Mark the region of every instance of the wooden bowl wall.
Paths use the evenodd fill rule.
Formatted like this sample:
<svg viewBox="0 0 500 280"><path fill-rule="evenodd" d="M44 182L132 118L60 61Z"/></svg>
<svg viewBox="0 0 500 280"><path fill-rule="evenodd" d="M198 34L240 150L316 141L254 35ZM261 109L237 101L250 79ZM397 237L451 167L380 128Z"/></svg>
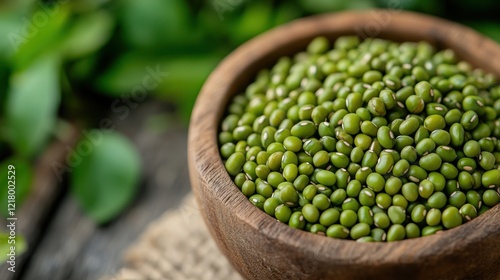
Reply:
<svg viewBox="0 0 500 280"><path fill-rule="evenodd" d="M399 41L427 41L440 48L451 48L463 59L500 77L500 46L466 27L437 18L402 11L377 10L323 15L299 20L270 31L244 44L226 58L214 71L206 82L197 100L190 123L188 152L191 183L205 221L218 246L238 271L248 279L399 279L403 277L409 279L459 279L498 278L500 274L500 204L477 218L459 227L430 236L390 243L360 243L329 238L294 229L277 221L250 203L234 184L225 170L218 151L217 136L220 121L230 98L244 89L251 81L259 70L273 65L281 56L290 55L304 49L309 41L318 35L324 35L332 40L343 35L371 36Z"/></svg>

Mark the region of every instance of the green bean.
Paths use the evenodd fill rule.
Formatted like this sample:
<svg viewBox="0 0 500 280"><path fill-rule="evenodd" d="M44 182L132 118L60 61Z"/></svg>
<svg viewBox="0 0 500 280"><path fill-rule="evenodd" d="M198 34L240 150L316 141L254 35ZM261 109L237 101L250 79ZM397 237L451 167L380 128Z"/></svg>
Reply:
<svg viewBox="0 0 500 280"><path fill-rule="evenodd" d="M402 135L410 135L417 131L417 130L419 127L419 123L418 119L414 117L411 117L402 122L399 128L399 133Z"/></svg>
<svg viewBox="0 0 500 280"><path fill-rule="evenodd" d="M327 236L342 239L344 239L348 237L350 232L348 228L344 226L338 224L334 224L329 227L326 232Z"/></svg>
<svg viewBox="0 0 500 280"><path fill-rule="evenodd" d="M425 155L420 159L419 164L421 167L427 171L433 171L437 170L441 167L442 161L440 156L435 153L432 153Z"/></svg>
<svg viewBox="0 0 500 280"><path fill-rule="evenodd" d="M482 185L485 187L489 188L500 187L500 170L496 169L487 171L483 174L482 181Z"/></svg>
<svg viewBox="0 0 500 280"><path fill-rule="evenodd" d="M377 139L383 148L390 149L394 146L395 142L395 138L393 133L390 129L390 128L386 126L383 126L378 129L377 134Z"/></svg>
<svg viewBox="0 0 500 280"><path fill-rule="evenodd" d="M302 229L305 228L306 224L306 221L302 213L297 211L298 212L295 212L291 215L289 220L288 223L290 227L298 229Z"/></svg>
<svg viewBox="0 0 500 280"><path fill-rule="evenodd" d="M456 207L451 206L445 209L442 214L442 223L444 227L448 229L453 228L462 224L462 217L459 211Z"/></svg>
<svg viewBox="0 0 500 280"><path fill-rule="evenodd" d="M406 219L406 213L404 208L400 206L390 206L388 209L388 215L390 219L393 224L402 224Z"/></svg>
<svg viewBox="0 0 500 280"><path fill-rule="evenodd" d="M443 226L439 225L435 225L437 226L426 226L423 228L422 229L421 234L422 236L426 236L430 235L435 234L443 230Z"/></svg>
<svg viewBox="0 0 500 280"><path fill-rule="evenodd" d="M347 228L350 228L356 224L358 220L356 212L352 210L348 209L341 212L339 220L341 225Z"/></svg>
<svg viewBox="0 0 500 280"><path fill-rule="evenodd" d="M402 225L398 224L393 224L389 229L387 233L387 241L389 242L401 240L405 238L406 233L405 229Z"/></svg>
<svg viewBox="0 0 500 280"><path fill-rule="evenodd" d="M474 206L470 204L465 204L461 206L459 212L461 214L464 221L465 222L469 221L477 217L478 213L478 212Z"/></svg>
<svg viewBox="0 0 500 280"><path fill-rule="evenodd" d="M236 186L253 205L290 227L336 238L369 242L394 241L425 236L458 226L475 218L500 202L500 119L500 90L492 76L481 70L473 70L470 64L459 61L450 50L437 51L427 43L396 43L380 39L360 40L357 36L339 37L332 43L325 37L314 38L305 50L293 56L279 58L272 68L261 70L242 93L231 98L225 114L221 119L217 137L221 162Z"/></svg>
<svg viewBox="0 0 500 280"><path fill-rule="evenodd" d="M370 233L370 225L366 223L360 222L352 227L350 231L350 235L353 240L356 240L369 235Z"/></svg>
<svg viewBox="0 0 500 280"><path fill-rule="evenodd" d="M245 162L245 156L240 152L235 152L235 153L231 155L228 159L225 164L226 169L230 175L234 176L238 174L242 168Z"/></svg>

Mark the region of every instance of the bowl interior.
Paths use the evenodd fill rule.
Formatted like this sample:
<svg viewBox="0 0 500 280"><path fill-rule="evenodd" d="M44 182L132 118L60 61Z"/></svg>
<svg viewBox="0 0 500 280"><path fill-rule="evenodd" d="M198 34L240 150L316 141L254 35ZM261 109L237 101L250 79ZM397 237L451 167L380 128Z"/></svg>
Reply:
<svg viewBox="0 0 500 280"><path fill-rule="evenodd" d="M332 42L339 37L347 35L356 35L362 39L369 38L378 38L390 40L397 42L414 42L425 41L430 43L438 49L452 49L460 60L468 62L474 67L480 68L496 76L500 81L500 54L499 45L490 39L483 36L468 27L442 19L410 12L403 12L399 10L374 10L360 13L349 12L332 15L325 15L302 19L274 29L257 37L246 43L237 50L241 52L246 51L254 60L243 59L244 67L244 73L233 74L235 87L231 87L226 97L230 97L244 90L253 81L260 70L268 68L275 64L280 57L287 56L292 56L300 51L304 51L311 40L318 36L325 36ZM227 108L228 98L222 106ZM253 56L255 51L259 51L259 55ZM336 17L333 24L332 17Z"/></svg>
<svg viewBox="0 0 500 280"><path fill-rule="evenodd" d="M361 37L375 37L397 41L428 41L439 49L448 48L455 50L459 58L500 77L500 47L492 41L463 26L433 17L394 10L375 10L318 16L293 22L259 36L241 46L221 63L208 79L197 100L190 124L189 139L189 155L191 182L206 223L218 245L239 271L246 276L255 277L255 272L247 263L249 258L269 253L281 254L285 251L300 256L289 259L285 256L274 257L274 264L278 270L287 266L298 267L304 275L311 276L309 267L313 268L321 264L334 262L339 265L367 268L377 264L383 266L389 264L409 264L423 261L441 263L443 268L435 273L453 272L457 264L463 264L464 259L474 258L479 262L490 263L492 255L478 256L475 252L482 251L487 252L491 243L500 247L500 209L499 205L472 221L453 229L430 236L390 243L375 243L363 244L352 241L332 239L293 229L280 223L250 203L234 184L225 170L218 151L217 136L220 121L231 97L240 92L254 79L259 70L270 67L282 56L289 56L304 49L312 38L322 35L332 40L344 35L357 35ZM299 262L298 257L306 257L311 259ZM257 263L253 268L266 265ZM459 253L460 259L452 256ZM493 257L500 257L497 251Z"/></svg>

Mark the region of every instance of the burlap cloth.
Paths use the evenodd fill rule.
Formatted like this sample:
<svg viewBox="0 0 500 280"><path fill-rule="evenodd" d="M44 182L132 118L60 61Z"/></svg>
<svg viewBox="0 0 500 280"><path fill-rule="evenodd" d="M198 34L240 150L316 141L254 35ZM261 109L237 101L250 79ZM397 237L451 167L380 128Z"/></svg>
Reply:
<svg viewBox="0 0 500 280"><path fill-rule="evenodd" d="M243 279L232 267L216 246L204 224L198 210L194 196L189 194L178 209L166 212L161 218L151 224L134 244L124 253L124 267L115 275L103 279L124 280L168 280L181 280L185 279L202 280L222 279L237 280Z"/></svg>

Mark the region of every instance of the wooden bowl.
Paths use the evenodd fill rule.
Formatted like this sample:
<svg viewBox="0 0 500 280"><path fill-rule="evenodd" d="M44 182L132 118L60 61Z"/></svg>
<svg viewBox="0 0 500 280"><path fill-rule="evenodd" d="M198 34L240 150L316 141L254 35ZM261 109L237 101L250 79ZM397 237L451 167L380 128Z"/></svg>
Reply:
<svg viewBox="0 0 500 280"><path fill-rule="evenodd" d="M323 15L298 20L272 30L245 43L226 58L213 72L206 82L197 100L190 123L188 152L191 183L205 221L218 246L238 271L247 279L409 279L457 279L500 278L500 204L472 221L453 229L430 236L389 243L358 243L353 241L339 240L294 229L277 221L250 203L234 184L224 168L218 149L217 136L220 122L230 97L243 90L255 77L258 70L273 65L279 57L293 54L304 49L310 39L322 34L333 40L339 36L351 34L384 38L396 41L427 41L440 48L451 48L463 59L500 77L500 48L496 43L461 25L433 17L395 10L377 10Z"/></svg>

